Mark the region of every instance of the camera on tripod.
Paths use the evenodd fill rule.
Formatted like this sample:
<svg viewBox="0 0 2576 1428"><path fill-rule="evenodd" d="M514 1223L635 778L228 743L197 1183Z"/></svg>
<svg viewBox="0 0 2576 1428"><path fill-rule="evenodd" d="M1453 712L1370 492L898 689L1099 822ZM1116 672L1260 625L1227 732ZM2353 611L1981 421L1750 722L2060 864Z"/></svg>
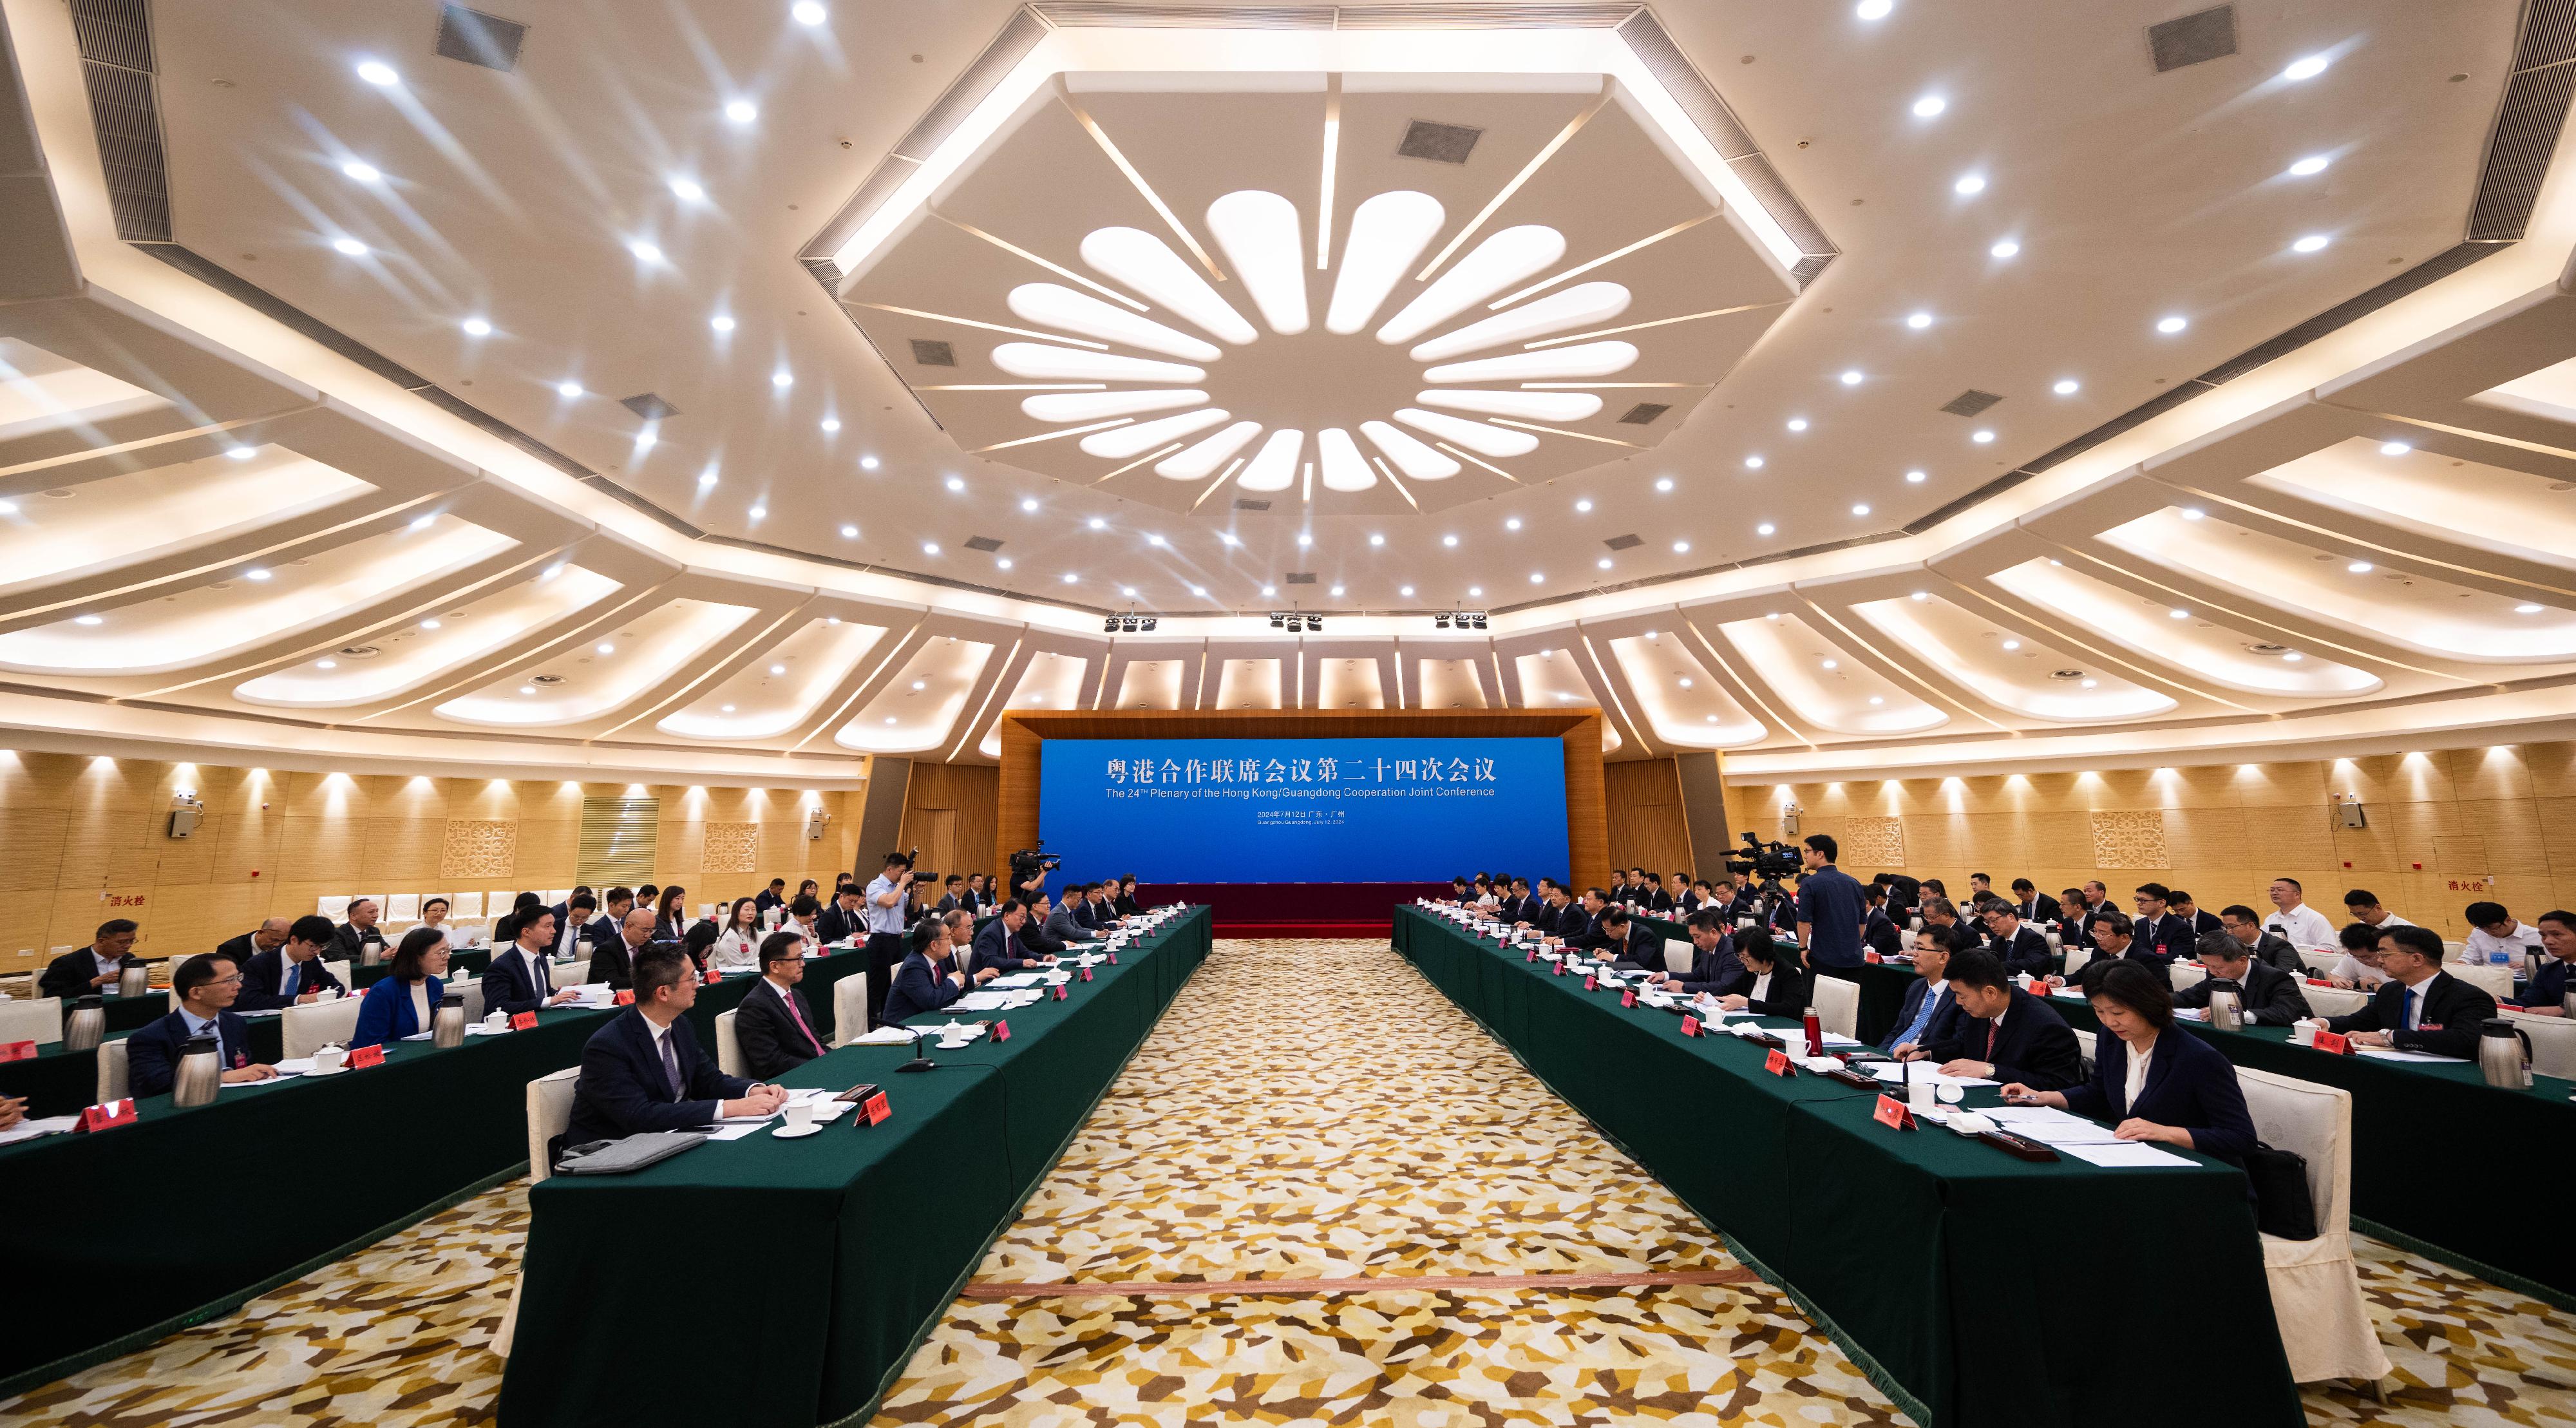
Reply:
<svg viewBox="0 0 2576 1428"><path fill-rule="evenodd" d="M1039 847L1015 851L1009 855L1010 871L1010 889L1014 892L1041 880L1044 875L1057 869L1061 863L1061 856L1044 853L1041 839Z"/></svg>
<svg viewBox="0 0 2576 1428"><path fill-rule="evenodd" d="M1725 864L1728 872L1740 878L1750 878L1765 884L1775 884L1781 879L1800 875L1803 869L1802 858L1798 851L1776 840L1764 842L1748 831L1741 835L1745 856L1728 858Z"/></svg>

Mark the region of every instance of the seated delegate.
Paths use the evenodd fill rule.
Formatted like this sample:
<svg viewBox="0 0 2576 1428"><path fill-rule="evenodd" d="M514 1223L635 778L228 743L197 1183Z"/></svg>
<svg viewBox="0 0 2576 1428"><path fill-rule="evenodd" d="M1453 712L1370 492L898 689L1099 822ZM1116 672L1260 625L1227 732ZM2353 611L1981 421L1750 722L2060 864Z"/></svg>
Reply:
<svg viewBox="0 0 2576 1428"><path fill-rule="evenodd" d="M2539 916L2537 931L2544 958L2526 957L2528 976L2520 999L2526 1014L2544 1016L2563 1016L2571 966L2576 964L2576 913L2555 909Z"/></svg>
<svg viewBox="0 0 2576 1428"><path fill-rule="evenodd" d="M964 929L971 924L971 916L961 910L947 914L945 919L926 919L914 933L919 942L897 970L885 1007L884 1024L904 1025L911 1017L945 1007L964 994L969 985L988 982L1000 973L991 967L970 975L962 964Z"/></svg>
<svg viewBox="0 0 2576 1428"><path fill-rule="evenodd" d="M2169 1143L2238 1165L2258 1138L2233 1066L2217 1049L2190 1033L2170 1034L2174 1001L2165 977L2138 962L2108 965L2087 987L2090 1003L2107 1037L2098 1042L2093 1078L2060 1090L2013 1081L2001 1088L2007 1102L2049 1106L2110 1123L2121 1140ZM2114 1037L2123 1051L2110 1052Z"/></svg>
<svg viewBox="0 0 2576 1428"><path fill-rule="evenodd" d="M352 1048L400 1040L431 1029L433 1016L441 1003L450 950L445 934L436 928L416 927L405 934L393 957L386 975L368 987L360 1003L356 1026L349 1043Z"/></svg>
<svg viewBox="0 0 2576 1428"><path fill-rule="evenodd" d="M795 933L783 930L771 933L761 945L762 973L735 1010L734 1031L745 1069L755 1078L768 1081L824 1054L826 1049L814 1028L813 1015L798 986L805 973L804 943Z"/></svg>
<svg viewBox="0 0 2576 1428"><path fill-rule="evenodd" d="M2082 1079L2081 1049L2072 1029L2052 1007L2016 987L1993 952L1977 949L1955 954L1948 967L1950 987L1960 1013L1947 1034L1901 1059L1926 1059L1938 1063L1941 1074L1958 1078L2019 1082L2032 1090L2064 1090Z"/></svg>
<svg viewBox="0 0 2576 1428"><path fill-rule="evenodd" d="M1901 1059L1911 1059L1908 1054L1946 1035L1957 1016L1956 1002L1950 993L1947 971L1953 953L1945 937L1936 929L1929 926L1915 933L1914 964L1919 976L1909 987L1897 1019L1880 1049Z"/></svg>
<svg viewBox="0 0 2576 1428"><path fill-rule="evenodd" d="M1978 911L1989 931L1989 948L1998 959L2008 975L2027 974L2036 977L2050 976L2055 967L2054 954L2042 932L2024 924L2011 904L1990 897L1978 905Z"/></svg>
<svg viewBox="0 0 2576 1428"><path fill-rule="evenodd" d="M1717 1003L1721 1009L1769 1016L1802 1017L1808 1005L1807 974L1764 936L1756 934L1737 950L1740 966L1735 975L1715 991Z"/></svg>
<svg viewBox="0 0 2576 1428"><path fill-rule="evenodd" d="M336 931L328 918L310 915L293 920L281 941L239 962L244 982L234 1010L241 1012L271 1010L316 1000L323 991L342 992L347 990L322 960L327 946L333 941Z"/></svg>
<svg viewBox="0 0 2576 1428"><path fill-rule="evenodd" d="M581 994L570 988L556 989L552 979L552 963L549 955L555 924L554 913L533 904L502 918L494 927L496 951L488 965L483 982L486 1009L515 1015L574 1000Z"/></svg>
<svg viewBox="0 0 2576 1428"><path fill-rule="evenodd" d="M1016 899L1007 899L999 912L974 935L970 970L980 973L989 967L998 974L1034 969L1055 964L1055 956L1031 954L1021 945L1020 932L1028 917L1028 909Z"/></svg>
<svg viewBox="0 0 2576 1428"><path fill-rule="evenodd" d="M130 1095L139 1098L170 1093L188 1041L200 1035L214 1036L221 1081L231 1083L270 1079L278 1074L272 1065L254 1062L248 1052L248 1023L230 1010L240 991L242 977L235 963L212 954L200 954L184 960L173 977L173 987L180 999L180 1008L142 1027L127 1039Z"/></svg>
<svg viewBox="0 0 2576 1428"><path fill-rule="evenodd" d="M1663 991L1689 997L1718 993L1741 972L1743 964L1734 951L1733 942L1720 915L1712 909L1690 913L1685 925L1693 948L1693 965L1687 972L1677 976L1664 969L1654 970L1647 984Z"/></svg>
<svg viewBox="0 0 2576 1428"><path fill-rule="evenodd" d="M2197 958L2207 975L2203 980L2170 995L2173 1006L2181 1008L2206 1008L2214 988L2223 984L2236 986L2245 1019L2248 1024L2290 1025L2312 1014L2301 988L2302 979L2251 957L2251 950L2230 933L2222 931L2203 935L2198 941Z"/></svg>
<svg viewBox="0 0 2576 1428"><path fill-rule="evenodd" d="M2482 989L2447 974L2440 968L2445 953L2441 937L2430 929L2398 924L2380 933L2379 966L2387 978L2369 1003L2353 1014L2315 1021L2327 1030L2348 1036L2354 1043L2473 1060L2482 1022L2498 1014L2494 998Z"/></svg>
<svg viewBox="0 0 2576 1428"><path fill-rule="evenodd" d="M113 994L125 968L147 966L146 962L130 953L138 932L138 923L120 918L108 920L97 927L92 946L75 949L53 959L39 979L39 995L71 1001L86 995Z"/></svg>
<svg viewBox="0 0 2576 1428"><path fill-rule="evenodd" d="M700 985L686 956L675 946L652 945L644 950L632 967L636 1001L592 1035L584 1046L565 1144L578 1145L643 1133L688 1129L732 1117L769 1115L786 1099L781 1088L722 1074L701 1050L684 1015L694 1003Z"/></svg>

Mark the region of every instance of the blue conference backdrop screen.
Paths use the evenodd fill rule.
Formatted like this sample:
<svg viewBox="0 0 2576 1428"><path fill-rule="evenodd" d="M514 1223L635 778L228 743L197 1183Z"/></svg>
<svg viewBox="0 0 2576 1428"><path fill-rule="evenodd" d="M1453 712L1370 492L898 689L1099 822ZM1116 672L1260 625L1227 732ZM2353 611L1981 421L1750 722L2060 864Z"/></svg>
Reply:
<svg viewBox="0 0 2576 1428"><path fill-rule="evenodd" d="M1064 857L1067 877L1084 880L1134 870L1148 883L1426 882L1481 868L1564 877L1569 863L1563 743L1556 738L1417 738L1362 738L1045 740L1041 755L1040 830L1047 851Z"/></svg>

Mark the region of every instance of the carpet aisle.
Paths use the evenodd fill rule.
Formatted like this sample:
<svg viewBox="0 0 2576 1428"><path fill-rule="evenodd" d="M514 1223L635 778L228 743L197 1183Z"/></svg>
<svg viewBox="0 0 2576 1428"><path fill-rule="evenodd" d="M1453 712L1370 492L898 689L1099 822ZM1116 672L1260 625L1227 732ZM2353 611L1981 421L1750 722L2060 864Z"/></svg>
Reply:
<svg viewBox="0 0 2576 1428"><path fill-rule="evenodd" d="M1222 941L888 1395L876 1424L1369 1423L1445 1428L1630 1421L1782 1427L1906 1421L1775 1290L1743 1277L1719 1240L1379 942ZM0 1405L0 1425L444 1428L491 1423L503 1364L489 1352L526 1232L525 1182L493 1190L214 1321ZM2401 1382L2388 1406L2339 1390L2305 1395L2311 1425L2576 1425L2576 1317L2361 1238L2362 1283ZM1373 1280L1330 1293L1021 1293L1034 1285ZM1739 1281L1577 1290L1421 1287L1459 1276L1645 1274ZM183 1189L145 1200L172 1208Z"/></svg>

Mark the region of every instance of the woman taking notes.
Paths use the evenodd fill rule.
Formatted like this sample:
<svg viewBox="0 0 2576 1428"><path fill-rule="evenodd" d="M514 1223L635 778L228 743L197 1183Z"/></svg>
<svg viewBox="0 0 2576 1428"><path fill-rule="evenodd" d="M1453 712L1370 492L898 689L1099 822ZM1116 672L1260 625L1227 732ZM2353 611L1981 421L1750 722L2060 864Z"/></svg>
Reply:
<svg viewBox="0 0 2576 1428"><path fill-rule="evenodd" d="M378 1045L427 1031L445 990L441 978L448 965L449 951L445 933L435 927L415 927L403 937L386 975L370 986L363 995L350 1047Z"/></svg>
<svg viewBox="0 0 2576 1428"><path fill-rule="evenodd" d="M2018 1082L2001 1088L2008 1103L2047 1105L2113 1124L2118 1138L2178 1145L2239 1166L2257 1138L2235 1071L2222 1054L2189 1032L2172 1032L2173 1010L2168 979L2141 963L2122 961L2107 965L2088 988L2090 1002L2105 1035L2097 1040L2093 1079L2064 1092L2033 1091Z"/></svg>

